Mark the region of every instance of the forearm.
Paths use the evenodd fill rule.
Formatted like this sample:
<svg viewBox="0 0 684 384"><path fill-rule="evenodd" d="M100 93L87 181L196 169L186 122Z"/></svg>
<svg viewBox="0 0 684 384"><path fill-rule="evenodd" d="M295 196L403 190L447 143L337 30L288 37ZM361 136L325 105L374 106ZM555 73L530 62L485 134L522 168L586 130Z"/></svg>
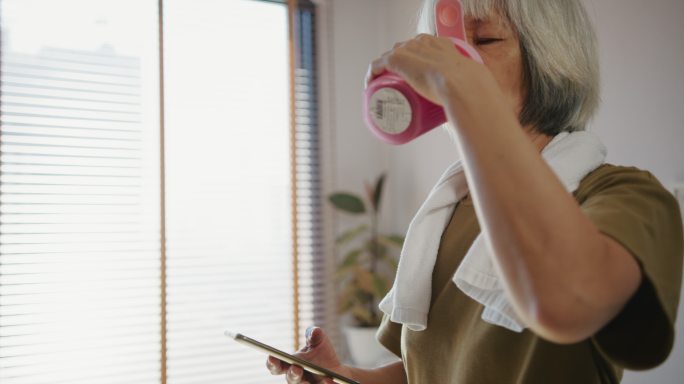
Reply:
<svg viewBox="0 0 684 384"><path fill-rule="evenodd" d="M407 380L402 361L398 361L375 369L365 369L354 367L347 367L351 370L353 378L363 384L406 384Z"/></svg>
<svg viewBox="0 0 684 384"><path fill-rule="evenodd" d="M451 121L456 121L457 144L463 159L468 183L484 235L494 251L494 263L516 310L531 328L544 336L549 336L548 323L556 321L565 321L570 328L576 324L583 328L571 331L577 333L590 333L620 309L622 303L610 288L621 283L623 270L613 268L614 260L607 251L604 239L542 158L500 93L492 89L495 84L484 84L476 90L480 95L461 98L458 94L450 94L445 103L445 108Z"/></svg>

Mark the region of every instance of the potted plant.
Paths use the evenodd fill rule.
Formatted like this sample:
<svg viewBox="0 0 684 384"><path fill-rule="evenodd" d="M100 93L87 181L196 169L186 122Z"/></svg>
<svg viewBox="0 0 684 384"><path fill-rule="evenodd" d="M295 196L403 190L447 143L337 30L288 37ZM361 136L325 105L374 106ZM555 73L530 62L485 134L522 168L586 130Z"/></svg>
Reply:
<svg viewBox="0 0 684 384"><path fill-rule="evenodd" d="M348 215L352 215L358 223L338 236L336 240L337 249L342 256L336 270L335 277L339 287L338 312L350 316L354 325L345 329L352 358L356 364L370 366L387 358L387 352L375 340L374 336L383 316L377 305L389 290L397 268L397 254L400 250L404 240L404 236L383 234L379 229L379 219L385 175L381 174L374 184L365 183L365 198L349 192L338 192L330 195L329 200L335 209Z"/></svg>

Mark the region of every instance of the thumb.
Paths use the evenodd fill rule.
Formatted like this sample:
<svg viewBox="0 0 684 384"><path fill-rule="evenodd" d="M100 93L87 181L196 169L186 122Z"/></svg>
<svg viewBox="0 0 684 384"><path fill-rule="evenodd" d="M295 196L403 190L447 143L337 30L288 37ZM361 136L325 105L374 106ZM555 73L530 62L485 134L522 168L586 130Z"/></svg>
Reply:
<svg viewBox="0 0 684 384"><path fill-rule="evenodd" d="M325 335L319 327L312 326L306 329L306 343L307 347L311 347L311 348L315 347L319 345L324 341Z"/></svg>

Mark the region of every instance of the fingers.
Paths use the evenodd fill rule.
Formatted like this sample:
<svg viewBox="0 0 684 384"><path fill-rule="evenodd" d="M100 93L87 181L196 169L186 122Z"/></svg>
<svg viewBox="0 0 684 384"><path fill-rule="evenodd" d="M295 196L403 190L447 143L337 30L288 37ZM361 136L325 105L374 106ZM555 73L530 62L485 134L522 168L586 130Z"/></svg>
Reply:
<svg viewBox="0 0 684 384"><path fill-rule="evenodd" d="M364 80L366 88L370 82L377 77L386 72L386 65L384 60L387 55L393 51L390 51L383 54L380 58L375 60L370 64L368 68Z"/></svg>
<svg viewBox="0 0 684 384"><path fill-rule="evenodd" d="M371 81L384 73L388 71L387 57L390 53L386 53L380 58L373 61L369 66L365 79L365 85L367 86Z"/></svg>
<svg viewBox="0 0 684 384"><path fill-rule="evenodd" d="M384 53L381 57L373 61L370 65L365 78L366 86L371 81L388 70L394 71L398 65L405 61L407 56L419 54L426 49L435 45L435 37L427 34L421 34L406 42L401 42L394 44L393 49Z"/></svg>
<svg viewBox="0 0 684 384"><path fill-rule="evenodd" d="M280 361L276 359L271 356L270 355L267 359L266 364L267 368L270 372L273 375L277 375L282 373L282 370L280 366Z"/></svg>
<svg viewBox="0 0 684 384"><path fill-rule="evenodd" d="M271 356L268 357L266 364L272 375L280 375L285 374L287 383L294 384L312 384L307 379L303 369L298 366L285 363ZM326 377L321 383L330 384L335 384L332 380Z"/></svg>
<svg viewBox="0 0 684 384"><path fill-rule="evenodd" d="M369 65L369 66L364 78L364 86L367 87L368 85L375 77L372 73L372 65Z"/></svg>
<svg viewBox="0 0 684 384"><path fill-rule="evenodd" d="M426 34L420 34L410 40L394 44L393 49L385 53L379 58L373 61L370 65L365 76L365 85L367 86L372 80L385 72L390 71L399 73L407 63L416 60L425 59L429 57L434 58L440 57L439 53L444 51L453 52L453 42L449 39Z"/></svg>
<svg viewBox="0 0 684 384"><path fill-rule="evenodd" d="M317 345L319 343L312 343L314 334L319 335L321 331L318 327L312 326L311 326L306 329L305 338L306 342L306 346L309 347ZM317 338L319 337L318 335Z"/></svg>
<svg viewBox="0 0 684 384"><path fill-rule="evenodd" d="M279 375L283 374L290 368L290 364L284 362L272 356L269 356L266 362L267 369L269 370L272 375Z"/></svg>
<svg viewBox="0 0 684 384"><path fill-rule="evenodd" d="M303 369L301 367L293 365L288 370L286 375L286 379L289 384L302 384L304 373Z"/></svg>
<svg viewBox="0 0 684 384"><path fill-rule="evenodd" d="M320 328L311 326L306 330L306 345L293 355L308 360L313 361L324 366L338 366L339 364L336 356L331 348L331 343L324 331ZM334 384L331 379L318 376L304 370L301 366L289 364L273 356L269 356L266 361L266 366L272 375L285 375L287 383L296 384Z"/></svg>
<svg viewBox="0 0 684 384"><path fill-rule="evenodd" d="M315 382L319 382L318 380L311 381L312 377L310 373L305 375L305 371L299 366L293 365L288 370L286 377L287 383L292 384L310 384ZM327 378L320 381L320 382L327 383ZM334 382L330 381L331 384L334 384Z"/></svg>
<svg viewBox="0 0 684 384"><path fill-rule="evenodd" d="M366 87L373 79L386 72L386 65L383 60L390 54L407 43L407 41L402 42L398 42L394 44L392 50L386 52L378 59L374 61L369 65L368 69L364 78L364 83Z"/></svg>
<svg viewBox="0 0 684 384"><path fill-rule="evenodd" d="M306 343L307 347L314 348L321 344L327 337L324 333L322 329L318 327L312 326L307 329L306 334Z"/></svg>

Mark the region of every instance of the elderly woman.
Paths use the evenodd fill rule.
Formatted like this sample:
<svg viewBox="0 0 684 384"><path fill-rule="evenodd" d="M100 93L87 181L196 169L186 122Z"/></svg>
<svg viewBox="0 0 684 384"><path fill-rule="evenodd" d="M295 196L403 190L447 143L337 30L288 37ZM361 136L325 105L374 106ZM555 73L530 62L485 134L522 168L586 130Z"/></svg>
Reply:
<svg viewBox="0 0 684 384"><path fill-rule="evenodd" d="M444 227L434 238L434 261L411 262L404 251L394 289L381 305L386 314L377 335L379 341L402 360L373 370L342 365L321 328L311 328L307 333L307 345L298 355L366 384L379 383L555 383L618 383L624 369L649 369L664 361L672 348L682 266L682 226L677 202L650 173L631 167L603 164L600 151L575 152L554 168L551 146L581 146L583 141L567 141L574 133L583 131L596 109L599 98L598 62L594 32L580 0L464 0L463 4L467 39L483 58L484 66L459 54L450 40L434 36L434 30L398 45L371 64L369 79L388 71L401 75L419 94L446 109L450 130L462 159L457 170L443 175L442 191L452 175L462 172L467 188L449 208ZM489 257L503 294L488 304L454 282L460 266L479 240ZM429 268L425 314L401 307L402 290L401 271L427 264ZM271 358L266 363L273 374L287 373L288 383L333 382ZM559 174L598 153L600 160L575 176L580 176L572 188ZM435 0L426 0L422 16L433 25ZM407 242L413 237L425 232L410 227ZM504 302L511 310L508 315L494 304Z"/></svg>

